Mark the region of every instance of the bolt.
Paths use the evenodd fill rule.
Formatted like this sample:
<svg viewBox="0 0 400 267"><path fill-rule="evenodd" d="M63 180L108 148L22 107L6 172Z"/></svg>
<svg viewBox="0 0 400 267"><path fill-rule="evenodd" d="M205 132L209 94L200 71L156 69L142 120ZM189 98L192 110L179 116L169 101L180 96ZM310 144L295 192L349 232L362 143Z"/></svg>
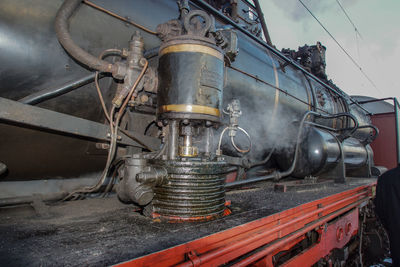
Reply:
<svg viewBox="0 0 400 267"><path fill-rule="evenodd" d="M210 121L206 121L205 124L206 127L210 127L214 124Z"/></svg>
<svg viewBox="0 0 400 267"><path fill-rule="evenodd" d="M147 95L141 95L140 99L142 103L144 103L148 102L149 98Z"/></svg>
<svg viewBox="0 0 400 267"><path fill-rule="evenodd" d="M345 231L346 235L350 234L351 230L352 230L352 226L351 222L350 222L346 224Z"/></svg>
<svg viewBox="0 0 400 267"><path fill-rule="evenodd" d="M96 143L96 148L99 149L105 149L103 150L108 149L109 149L109 144L103 143Z"/></svg>

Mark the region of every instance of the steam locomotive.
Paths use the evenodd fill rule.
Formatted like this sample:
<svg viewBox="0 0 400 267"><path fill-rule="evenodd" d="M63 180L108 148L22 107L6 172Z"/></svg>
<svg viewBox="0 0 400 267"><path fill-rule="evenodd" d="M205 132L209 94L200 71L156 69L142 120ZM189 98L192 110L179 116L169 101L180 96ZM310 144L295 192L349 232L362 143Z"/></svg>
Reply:
<svg viewBox="0 0 400 267"><path fill-rule="evenodd" d="M37 0L34 6L23 0L5 0L0 3L0 56L2 64L0 74L0 156L2 181L62 181L63 186L46 192L54 194L49 199L73 200L93 196L103 196L115 190L121 202L138 204L151 217L184 220L208 220L226 215L225 189L266 180L278 181L287 177L329 179L344 183L347 177L370 177L379 170L374 165L370 144L378 134L378 129L372 125L367 111L349 96L328 80L325 71L325 47L321 44L300 47L298 51L287 49L278 51L271 43L258 1L177 1L154 0L118 1L87 1L75 0L55 1ZM28 182L26 188L3 194L2 198L33 194ZM226 175L233 172L237 174L235 181L226 183ZM255 168L264 174L252 177Z"/></svg>

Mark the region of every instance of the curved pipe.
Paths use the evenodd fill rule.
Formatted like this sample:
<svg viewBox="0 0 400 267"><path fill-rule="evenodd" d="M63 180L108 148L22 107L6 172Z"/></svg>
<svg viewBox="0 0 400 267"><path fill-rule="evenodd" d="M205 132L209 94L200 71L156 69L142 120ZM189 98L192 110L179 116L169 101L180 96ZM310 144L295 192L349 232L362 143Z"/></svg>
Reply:
<svg viewBox="0 0 400 267"><path fill-rule="evenodd" d="M103 72L108 72L114 75L118 73L118 67L116 64L112 64L106 61L100 59L92 55L85 51L77 45L73 41L69 32L69 19L73 13L81 4L81 0L65 0L58 11L56 16L55 23L55 29L57 37L60 43L69 54L78 61L92 69L94 69Z"/></svg>
<svg viewBox="0 0 400 267"><path fill-rule="evenodd" d="M304 114L300 124L299 129L297 136L295 152L293 160L291 167L287 170L282 172L280 171L276 171L271 174L265 176L232 182L225 185L225 188L231 188L252 183L269 180L273 179L278 180L292 174L295 169L299 153L299 149L301 141L301 136L305 123L305 122L309 115L313 115L325 119L330 119L345 116L347 116L353 119L355 124L354 128L350 131L350 135L356 131L358 127L358 122L356 118L352 114L348 113L340 113L330 116L323 115L319 113L313 111L309 111Z"/></svg>
<svg viewBox="0 0 400 267"><path fill-rule="evenodd" d="M361 126L357 127L360 129L367 128L372 128L374 131L375 132L373 136L369 138L367 138L363 141L361 142L364 144L368 144L373 142L379 135L379 129L375 126L371 124L366 125Z"/></svg>
<svg viewBox="0 0 400 267"><path fill-rule="evenodd" d="M269 153L266 158L261 161L255 162L250 164L249 169L262 165L266 164L270 159L275 150L275 146L274 146Z"/></svg>
<svg viewBox="0 0 400 267"><path fill-rule="evenodd" d="M344 133L338 136L339 140L343 141L344 140L353 135L359 127L359 125L358 121L356 117L350 113L346 112L347 113L339 113L334 115L326 116L323 115L319 116L322 117L324 119L331 119L341 117L348 117L353 121L354 125L348 133Z"/></svg>

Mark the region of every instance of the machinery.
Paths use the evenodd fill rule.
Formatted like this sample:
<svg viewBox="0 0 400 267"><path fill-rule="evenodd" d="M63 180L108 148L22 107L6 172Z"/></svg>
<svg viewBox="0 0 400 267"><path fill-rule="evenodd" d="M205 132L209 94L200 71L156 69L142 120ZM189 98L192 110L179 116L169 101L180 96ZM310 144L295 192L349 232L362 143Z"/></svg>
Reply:
<svg viewBox="0 0 400 267"><path fill-rule="evenodd" d="M268 180L276 183L287 177L310 181L331 181L347 184L349 177L368 178L379 175L383 169L374 165L373 152L370 145L378 135L378 129L373 125L366 109L327 79L325 58L326 48L321 44L300 47L298 51L287 49L278 52L272 45L258 1L167 1L163 0L107 1L67 0L63 2L40 0L33 6L28 6L27 1L6 1L0 4L0 17L4 23L0 26L1 68L0 85L0 175L4 185L0 195L1 206L35 203L38 193L44 202L70 203L74 200L113 196L114 191L119 200L129 206L136 206L144 216L163 221L173 222L214 220L231 214L225 190ZM366 198L372 196L364 191Z"/></svg>

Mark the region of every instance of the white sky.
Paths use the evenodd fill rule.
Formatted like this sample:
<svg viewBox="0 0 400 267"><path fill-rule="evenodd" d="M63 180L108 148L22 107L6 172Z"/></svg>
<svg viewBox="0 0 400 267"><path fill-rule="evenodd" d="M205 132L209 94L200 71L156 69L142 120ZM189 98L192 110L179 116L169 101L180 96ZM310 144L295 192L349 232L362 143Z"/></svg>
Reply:
<svg viewBox="0 0 400 267"><path fill-rule="evenodd" d="M395 97L400 98L400 0L339 0L361 34L362 38L358 37L358 49L355 30L344 14L335 0L302 0L308 7L355 60L376 85L378 89L373 86L322 28L297 0L260 0L263 11L273 44L280 50L284 48L296 49L305 44L311 45L319 41L327 47L326 58L328 79L332 79L334 83L347 93L351 95L365 95L378 98L389 97Z"/></svg>

